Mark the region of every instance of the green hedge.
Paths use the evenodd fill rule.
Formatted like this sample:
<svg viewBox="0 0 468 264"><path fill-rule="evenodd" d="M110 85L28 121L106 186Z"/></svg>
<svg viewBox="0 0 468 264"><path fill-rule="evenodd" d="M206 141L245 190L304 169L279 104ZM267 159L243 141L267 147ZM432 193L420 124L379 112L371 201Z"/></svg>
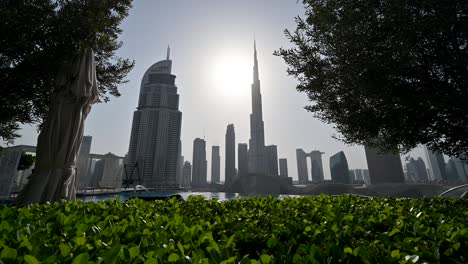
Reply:
<svg viewBox="0 0 468 264"><path fill-rule="evenodd" d="M148 202L136 199L126 202L114 201L98 202L66 202L62 204L37 205L26 208L0 207L0 263L166 263L170 262L185 263L468 263L468 199L426 198L422 199L362 198L346 195L337 197L323 196L278 199L274 198L244 198L222 202L191 196L187 202L180 202L176 200Z"/></svg>

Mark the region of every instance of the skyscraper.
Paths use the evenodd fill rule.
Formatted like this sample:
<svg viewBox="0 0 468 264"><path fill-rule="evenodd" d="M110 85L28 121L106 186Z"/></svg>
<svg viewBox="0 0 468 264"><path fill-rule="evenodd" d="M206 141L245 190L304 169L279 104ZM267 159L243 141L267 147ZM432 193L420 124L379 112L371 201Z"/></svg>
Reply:
<svg viewBox="0 0 468 264"><path fill-rule="evenodd" d="M239 143L238 146L238 173L239 177L244 177L248 175L248 145L244 143Z"/></svg>
<svg viewBox="0 0 468 264"><path fill-rule="evenodd" d="M206 144L205 140L198 138L194 140L193 152L192 173L192 187L198 187L205 186L207 182L207 171L206 148Z"/></svg>
<svg viewBox="0 0 468 264"><path fill-rule="evenodd" d="M90 184L91 179L91 175L89 174L90 160L90 152L92 140L92 136L83 136L82 142L80 147L78 156L77 161L77 168L78 188L81 189L86 189Z"/></svg>
<svg viewBox="0 0 468 264"><path fill-rule="evenodd" d="M178 151L178 155L176 173L176 180L179 186L182 186L183 178L183 172L184 160L184 156L182 156L182 143L183 142L179 141Z"/></svg>
<svg viewBox="0 0 468 264"><path fill-rule="evenodd" d="M166 60L159 61L151 66L145 73L142 79L138 107L134 113L128 155L128 166L134 166L138 168L142 179L143 185L148 188L153 188L163 190L178 188L176 177L177 166L182 114L178 109L179 103L179 97L175 83L176 76L171 74L172 62L169 58L169 47L168 47Z"/></svg>
<svg viewBox="0 0 468 264"><path fill-rule="evenodd" d="M254 55L253 78L253 82L251 86L252 91L252 113L250 116L250 135L248 155L249 157L249 173L260 175L264 175L266 173L264 161L265 150L264 129L264 125L262 113L262 100L261 96L259 75L258 68L257 52L256 47L256 43L254 40Z"/></svg>
<svg viewBox="0 0 468 264"><path fill-rule="evenodd" d="M288 173L287 160L286 158L281 158L283 159L279 159L280 176L283 177L288 177Z"/></svg>
<svg viewBox="0 0 468 264"><path fill-rule="evenodd" d="M234 125L232 124L228 124L225 139L226 140L225 145L225 184L229 184L233 181L234 181L236 175L235 160L235 136Z"/></svg>
<svg viewBox="0 0 468 264"><path fill-rule="evenodd" d="M432 179L430 180L434 181L438 181L446 179L445 174L445 163L443 155L441 153L435 152L429 149L428 146L423 146L424 149L428 163L428 166L431 173Z"/></svg>
<svg viewBox="0 0 468 264"><path fill-rule="evenodd" d="M330 157L330 165L331 177L332 181L333 181L337 183L350 184L349 171L349 169L346 157L343 151L341 151L337 153Z"/></svg>
<svg viewBox="0 0 468 264"><path fill-rule="evenodd" d="M403 183L405 180L402 166L401 161L399 155L391 153L379 153L379 150L375 149L366 145L365 148L366 157L370 176L370 180L371 184L390 183Z"/></svg>
<svg viewBox="0 0 468 264"><path fill-rule="evenodd" d="M185 161L183 168L183 174L182 187L189 188L191 184L191 175L192 167L189 161Z"/></svg>
<svg viewBox="0 0 468 264"><path fill-rule="evenodd" d="M278 176L278 163L277 146L275 145L270 145L265 147L265 163L266 175L271 176Z"/></svg>
<svg viewBox="0 0 468 264"><path fill-rule="evenodd" d="M409 161L406 165L407 169L407 175L410 181L415 182L427 182L428 180L428 176L426 168L424 161L420 158L416 159L412 158L411 157Z"/></svg>
<svg viewBox="0 0 468 264"><path fill-rule="evenodd" d="M220 181L220 147L218 146L212 146L212 152L211 171L211 183L219 183Z"/></svg>
<svg viewBox="0 0 468 264"><path fill-rule="evenodd" d="M296 149L297 160L298 174L299 184L305 184L309 183L308 176L307 167L307 158L311 158L311 172L312 182L319 183L324 181L322 157L323 152L316 150L312 151L309 153L304 152L304 150L300 149Z"/></svg>

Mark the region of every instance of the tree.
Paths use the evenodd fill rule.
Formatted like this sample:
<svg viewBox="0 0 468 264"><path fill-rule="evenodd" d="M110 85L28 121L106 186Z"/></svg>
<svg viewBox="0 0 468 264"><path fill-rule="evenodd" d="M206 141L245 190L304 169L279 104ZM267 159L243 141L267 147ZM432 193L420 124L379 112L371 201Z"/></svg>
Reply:
<svg viewBox="0 0 468 264"><path fill-rule="evenodd" d="M334 125L340 135L336 137L349 144L366 144L384 151L391 151L397 145L403 153L421 144L428 144L433 150L442 152L450 156L458 156L468 153L468 51L468 1L462 0L389 1L381 0L368 1L348 0L304 0L305 18L296 17L297 28L293 32L286 30L286 35L293 45L290 49L281 48L274 54L282 57L288 65L287 73L298 79L297 91L306 93L312 104L305 107L321 120Z"/></svg>
<svg viewBox="0 0 468 264"><path fill-rule="evenodd" d="M35 160L35 156L26 153L22 153L20 159L17 169L19 171L23 171L28 169L34 164Z"/></svg>
<svg viewBox="0 0 468 264"><path fill-rule="evenodd" d="M114 55L116 51L123 43L117 39L122 30L118 27L122 21L128 14L132 0L26 0L2 0L0 4L0 36L0 113L0 138L11 143L20 135L16 134L20 124L40 124L48 112L51 96L54 91L55 77L60 69L69 65L78 54L86 48L92 48L95 53L97 78L101 101L108 102L109 95L119 96L118 84L126 82L125 77L134 66L134 62Z"/></svg>

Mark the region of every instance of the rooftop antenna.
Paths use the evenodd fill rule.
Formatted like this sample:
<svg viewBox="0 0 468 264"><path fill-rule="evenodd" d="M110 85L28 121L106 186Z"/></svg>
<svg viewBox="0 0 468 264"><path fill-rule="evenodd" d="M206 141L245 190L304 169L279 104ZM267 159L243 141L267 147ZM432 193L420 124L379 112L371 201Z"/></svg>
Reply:
<svg viewBox="0 0 468 264"><path fill-rule="evenodd" d="M169 44L167 48L167 53L166 60L169 60L170 58L170 49Z"/></svg>

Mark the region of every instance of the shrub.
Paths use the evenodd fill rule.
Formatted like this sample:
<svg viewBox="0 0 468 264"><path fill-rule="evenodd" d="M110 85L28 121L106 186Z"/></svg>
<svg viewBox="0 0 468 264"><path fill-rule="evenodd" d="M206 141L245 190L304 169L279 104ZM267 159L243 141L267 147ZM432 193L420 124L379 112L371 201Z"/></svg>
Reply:
<svg viewBox="0 0 468 264"><path fill-rule="evenodd" d="M0 211L0 263L105 263L305 263L468 263L468 229L466 225L468 217L468 199L426 198L422 199L362 198L346 195L337 197L323 196L278 199L257 197L237 199L223 202L192 196L185 203L176 200L147 202L137 199L124 202L113 200L102 202L66 202L20 208L1 206Z"/></svg>

